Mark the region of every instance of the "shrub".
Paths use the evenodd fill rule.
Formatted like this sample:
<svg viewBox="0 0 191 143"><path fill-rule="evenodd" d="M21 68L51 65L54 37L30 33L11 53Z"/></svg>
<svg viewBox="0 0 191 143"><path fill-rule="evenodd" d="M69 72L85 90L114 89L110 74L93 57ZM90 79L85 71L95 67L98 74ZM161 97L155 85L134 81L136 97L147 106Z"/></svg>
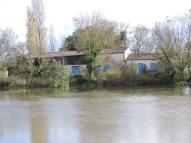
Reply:
<svg viewBox="0 0 191 143"><path fill-rule="evenodd" d="M62 64L61 64L55 60L54 59L52 60L44 58L29 59L23 58L18 58L17 61L17 65L15 66L9 67L9 75L11 75L11 79L10 77L6 82L11 87L15 85L23 86L24 85L31 88L32 87L57 87L67 89L69 88L69 80L67 72ZM20 82L21 83L15 83L18 81L14 80L19 78L18 82ZM15 77L16 78L14 79L13 77ZM22 77L20 78L17 77ZM4 83L3 81L2 84Z"/></svg>
<svg viewBox="0 0 191 143"><path fill-rule="evenodd" d="M114 82L119 81L120 75L120 73L115 71L109 71L104 73L103 74L103 79L109 82Z"/></svg>
<svg viewBox="0 0 191 143"><path fill-rule="evenodd" d="M26 80L15 76L10 76L7 78L0 78L0 87L3 88L9 89L10 88L25 88L26 86Z"/></svg>
<svg viewBox="0 0 191 143"><path fill-rule="evenodd" d="M11 76L7 78L7 81L9 88L21 88L26 87L26 80L15 76Z"/></svg>
<svg viewBox="0 0 191 143"><path fill-rule="evenodd" d="M58 87L66 89L70 88L69 87L69 81L68 74L66 70L63 65L62 65L58 62L57 62L54 60L48 63L49 64L44 65L41 71L41 76L39 80L41 80L46 83L51 87Z"/></svg>
<svg viewBox="0 0 191 143"><path fill-rule="evenodd" d="M177 82L176 85L178 87L182 87L186 85L186 82L184 81L179 81L181 82Z"/></svg>

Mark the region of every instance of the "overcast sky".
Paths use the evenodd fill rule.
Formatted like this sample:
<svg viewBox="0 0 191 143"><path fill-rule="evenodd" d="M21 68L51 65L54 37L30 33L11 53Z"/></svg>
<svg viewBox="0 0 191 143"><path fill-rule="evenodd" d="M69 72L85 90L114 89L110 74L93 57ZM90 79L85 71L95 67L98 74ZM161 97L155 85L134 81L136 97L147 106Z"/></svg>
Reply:
<svg viewBox="0 0 191 143"><path fill-rule="evenodd" d="M59 37L60 35L65 36L71 34L73 30L72 18L80 13L86 12L90 13L93 11L99 11L102 15L111 20L114 20L135 26L138 24L142 24L149 27L153 26L155 22L158 22L163 20L167 17L182 15L186 12L191 8L191 0L44 0L45 9L46 15L46 26L54 25L53 26L55 30L55 34ZM26 30L26 7L30 5L30 0L0 0L0 28L11 27L19 36L20 40L25 40Z"/></svg>

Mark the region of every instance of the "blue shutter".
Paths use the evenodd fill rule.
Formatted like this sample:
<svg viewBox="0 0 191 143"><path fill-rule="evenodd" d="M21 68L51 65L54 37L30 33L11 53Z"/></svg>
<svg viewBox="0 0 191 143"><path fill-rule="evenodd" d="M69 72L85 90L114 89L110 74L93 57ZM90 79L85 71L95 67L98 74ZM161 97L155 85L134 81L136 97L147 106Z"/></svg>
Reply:
<svg viewBox="0 0 191 143"><path fill-rule="evenodd" d="M156 69L156 63L151 63L150 65L150 69L151 71L155 71Z"/></svg>
<svg viewBox="0 0 191 143"><path fill-rule="evenodd" d="M73 66L71 67L72 71L72 75L80 75L80 70L79 66Z"/></svg>
<svg viewBox="0 0 191 143"><path fill-rule="evenodd" d="M104 64L103 71L106 72L110 70L110 67L107 63L105 66Z"/></svg>
<svg viewBox="0 0 191 143"><path fill-rule="evenodd" d="M144 70L144 64L143 63L139 63L138 66L138 73L139 75L143 74Z"/></svg>

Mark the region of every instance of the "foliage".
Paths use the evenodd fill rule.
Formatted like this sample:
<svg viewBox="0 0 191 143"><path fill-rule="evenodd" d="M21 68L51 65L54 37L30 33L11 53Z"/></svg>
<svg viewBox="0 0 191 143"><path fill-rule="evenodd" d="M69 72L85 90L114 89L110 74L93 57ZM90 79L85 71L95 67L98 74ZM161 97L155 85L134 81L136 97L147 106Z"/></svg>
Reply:
<svg viewBox="0 0 191 143"><path fill-rule="evenodd" d="M16 76L10 76L7 78L0 78L0 88L8 89L13 88L25 88L26 86L26 80L18 77Z"/></svg>
<svg viewBox="0 0 191 143"><path fill-rule="evenodd" d="M55 59L51 60L44 58L37 58L33 59L27 58L21 56L17 58L17 65L12 67L9 67L9 74L13 76L17 76L18 77L26 80L26 86L29 87L33 88L34 87L57 87L61 88L68 89L69 85L69 80L68 75L63 65L62 65L54 60Z"/></svg>
<svg viewBox="0 0 191 143"><path fill-rule="evenodd" d="M0 62L0 71L3 71L7 69L6 65L1 61Z"/></svg>
<svg viewBox="0 0 191 143"><path fill-rule="evenodd" d="M120 73L113 71L109 71L103 74L103 78L105 82L106 84L106 82L111 84L112 85L119 85L120 83L120 75L121 77Z"/></svg>
<svg viewBox="0 0 191 143"><path fill-rule="evenodd" d="M54 60L51 61L47 64L44 66L43 67L41 71L41 79L47 80L48 84L52 87L58 87L68 89L69 84L68 75L63 65L62 65L58 62L57 62Z"/></svg>
<svg viewBox="0 0 191 143"><path fill-rule="evenodd" d="M36 86L45 87L57 87L61 88L68 89L69 85L68 75L63 65L61 65L58 61L57 63L54 59L52 60L44 58L37 58L33 60L29 59L27 64L28 70L27 77L26 75L28 86L32 87Z"/></svg>
<svg viewBox="0 0 191 143"><path fill-rule="evenodd" d="M78 49L77 50L85 52L87 55L87 64L88 77L91 78L94 71L95 71L97 63L97 59L98 57L104 49L118 48L121 47L122 43L120 39L119 32L117 29L117 25L116 23L103 18L103 17L97 14L92 14L91 16L87 15L74 18L74 23L76 27L76 33L75 35L76 37L74 46Z"/></svg>
<svg viewBox="0 0 191 143"><path fill-rule="evenodd" d="M186 85L186 82L184 81L179 81L181 82L177 82L176 85L178 87L182 87Z"/></svg>
<svg viewBox="0 0 191 143"><path fill-rule="evenodd" d="M72 35L70 35L63 40L61 48L58 50L62 51L69 50L70 51L77 50L76 46L75 48L76 33L75 31Z"/></svg>
<svg viewBox="0 0 191 143"><path fill-rule="evenodd" d="M26 80L18 77L16 76L9 76L7 79L8 85L9 83L9 88L19 88L17 87L21 88L26 87Z"/></svg>
<svg viewBox="0 0 191 143"><path fill-rule="evenodd" d="M157 24L153 30L153 38L155 38L155 45L157 49L161 51L161 53L159 57L160 65L161 68L160 69L162 74L163 72L166 74L165 77L170 80L171 80L170 83L175 84L180 81L185 81L185 71L186 67L185 50L185 38L182 34L183 29L183 23L177 19L173 20L168 20L164 23Z"/></svg>
<svg viewBox="0 0 191 143"><path fill-rule="evenodd" d="M103 72L100 74L101 76L98 80L102 79L103 81L104 86L143 86L162 85L170 85L174 84L173 80L171 78L168 74L168 73L161 70L158 70L159 69L161 69L161 67L157 67L159 68L156 71L150 71L146 68L144 73L140 75L139 76L136 72L136 65L132 64L126 65L128 64L121 64L119 68L119 70L111 70L107 72Z"/></svg>

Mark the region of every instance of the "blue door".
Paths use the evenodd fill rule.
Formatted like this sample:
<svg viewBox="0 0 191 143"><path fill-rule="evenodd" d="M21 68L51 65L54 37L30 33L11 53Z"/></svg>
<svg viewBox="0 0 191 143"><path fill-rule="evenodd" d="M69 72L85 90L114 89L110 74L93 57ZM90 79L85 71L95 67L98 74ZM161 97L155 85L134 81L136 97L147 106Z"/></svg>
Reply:
<svg viewBox="0 0 191 143"><path fill-rule="evenodd" d="M144 70L144 64L143 63L139 63L138 66L138 73L139 75L143 74Z"/></svg>
<svg viewBox="0 0 191 143"><path fill-rule="evenodd" d="M74 75L80 75L80 70L79 66L72 66L71 68L72 72L72 75L76 76Z"/></svg>

